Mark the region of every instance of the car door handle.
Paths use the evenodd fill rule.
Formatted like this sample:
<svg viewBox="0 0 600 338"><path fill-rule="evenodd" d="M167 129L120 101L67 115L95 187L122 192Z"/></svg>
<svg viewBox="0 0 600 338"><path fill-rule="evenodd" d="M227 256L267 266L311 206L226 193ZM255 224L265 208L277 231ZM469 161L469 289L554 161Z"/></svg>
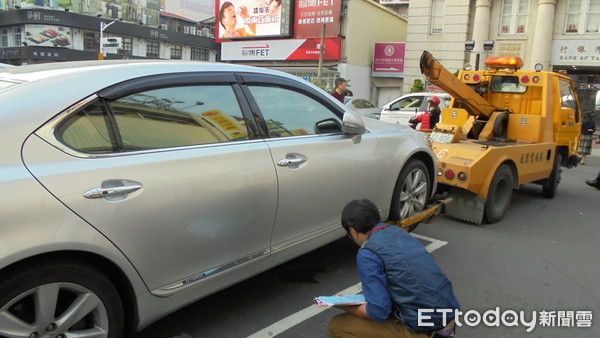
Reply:
<svg viewBox="0 0 600 338"><path fill-rule="evenodd" d="M295 158L291 159L282 159L277 162L278 165L281 166L299 165L300 164L306 162L306 159L304 158Z"/></svg>
<svg viewBox="0 0 600 338"><path fill-rule="evenodd" d="M143 187L141 184L133 184L131 185L119 186L107 188L94 188L84 193L83 197L90 199L96 199L101 198L118 195L125 195L136 191Z"/></svg>

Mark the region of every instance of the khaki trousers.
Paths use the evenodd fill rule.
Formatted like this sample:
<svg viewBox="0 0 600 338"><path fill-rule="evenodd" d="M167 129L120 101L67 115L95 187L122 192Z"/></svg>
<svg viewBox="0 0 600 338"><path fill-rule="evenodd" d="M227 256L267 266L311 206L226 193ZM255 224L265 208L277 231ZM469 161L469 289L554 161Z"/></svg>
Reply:
<svg viewBox="0 0 600 338"><path fill-rule="evenodd" d="M414 337L423 338L428 338L429 335L422 333L414 333L410 331L404 326L403 322L397 319L389 319L382 324L373 320L360 318L349 313L345 313L334 316L328 325L328 332L331 337L384 338L390 337L397 338L410 338Z"/></svg>

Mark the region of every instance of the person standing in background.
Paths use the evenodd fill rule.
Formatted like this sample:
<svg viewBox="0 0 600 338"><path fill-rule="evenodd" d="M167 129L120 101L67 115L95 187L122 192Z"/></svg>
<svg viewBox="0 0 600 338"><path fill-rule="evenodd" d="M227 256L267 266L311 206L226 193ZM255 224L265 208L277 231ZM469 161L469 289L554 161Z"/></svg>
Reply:
<svg viewBox="0 0 600 338"><path fill-rule="evenodd" d="M336 88L335 89L331 94L333 96L343 104L344 103L344 99L346 95L347 87L347 81L343 78L336 78L335 83Z"/></svg>
<svg viewBox="0 0 600 338"><path fill-rule="evenodd" d="M591 154L591 146L593 138L593 135L596 130L595 123L592 117L591 113L586 113L583 118L582 125L581 136L579 148L579 154L581 155L581 159L580 164L584 165L587 157Z"/></svg>

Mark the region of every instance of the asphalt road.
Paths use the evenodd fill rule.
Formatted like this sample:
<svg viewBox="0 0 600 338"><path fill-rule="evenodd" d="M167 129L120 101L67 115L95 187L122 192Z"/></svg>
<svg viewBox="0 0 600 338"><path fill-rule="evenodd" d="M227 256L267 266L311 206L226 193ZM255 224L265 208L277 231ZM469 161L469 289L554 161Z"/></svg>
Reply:
<svg viewBox="0 0 600 338"><path fill-rule="evenodd" d="M503 220L495 224L469 225L442 216L432 224L422 224L414 232L425 245L429 245L434 257L453 284L463 312L472 311L456 332L461 337L600 337L600 253L598 242L600 231L600 191L586 186L583 180L594 178L600 169L600 157L589 157L586 165L564 170L557 195L553 200L541 197L541 186L526 185L514 191L512 203ZM331 295L351 287L356 288L358 283L354 258L357 248L350 240L342 239L193 304L159 321L137 334L135 338L241 337L325 337L328 319L341 311L336 309L321 310L311 301L317 295ZM489 327L481 320L479 325L474 325L477 316L487 313L487 321L499 322L498 326ZM553 319L554 326L543 326L543 318ZM511 317L511 311L523 317L524 321ZM591 327L577 327L591 323ZM503 325L501 318L511 326ZM535 324L530 333L526 331Z"/></svg>

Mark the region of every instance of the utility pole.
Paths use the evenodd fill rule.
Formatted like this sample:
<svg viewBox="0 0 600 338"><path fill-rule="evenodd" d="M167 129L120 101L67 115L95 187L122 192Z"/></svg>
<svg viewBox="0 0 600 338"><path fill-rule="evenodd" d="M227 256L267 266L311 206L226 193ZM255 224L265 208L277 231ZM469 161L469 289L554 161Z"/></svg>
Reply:
<svg viewBox="0 0 600 338"><path fill-rule="evenodd" d="M325 42L326 25L324 24L323 23L322 28L320 43L320 49L319 60L318 69L317 82L318 86L321 86L322 82L322 72L324 56Z"/></svg>

